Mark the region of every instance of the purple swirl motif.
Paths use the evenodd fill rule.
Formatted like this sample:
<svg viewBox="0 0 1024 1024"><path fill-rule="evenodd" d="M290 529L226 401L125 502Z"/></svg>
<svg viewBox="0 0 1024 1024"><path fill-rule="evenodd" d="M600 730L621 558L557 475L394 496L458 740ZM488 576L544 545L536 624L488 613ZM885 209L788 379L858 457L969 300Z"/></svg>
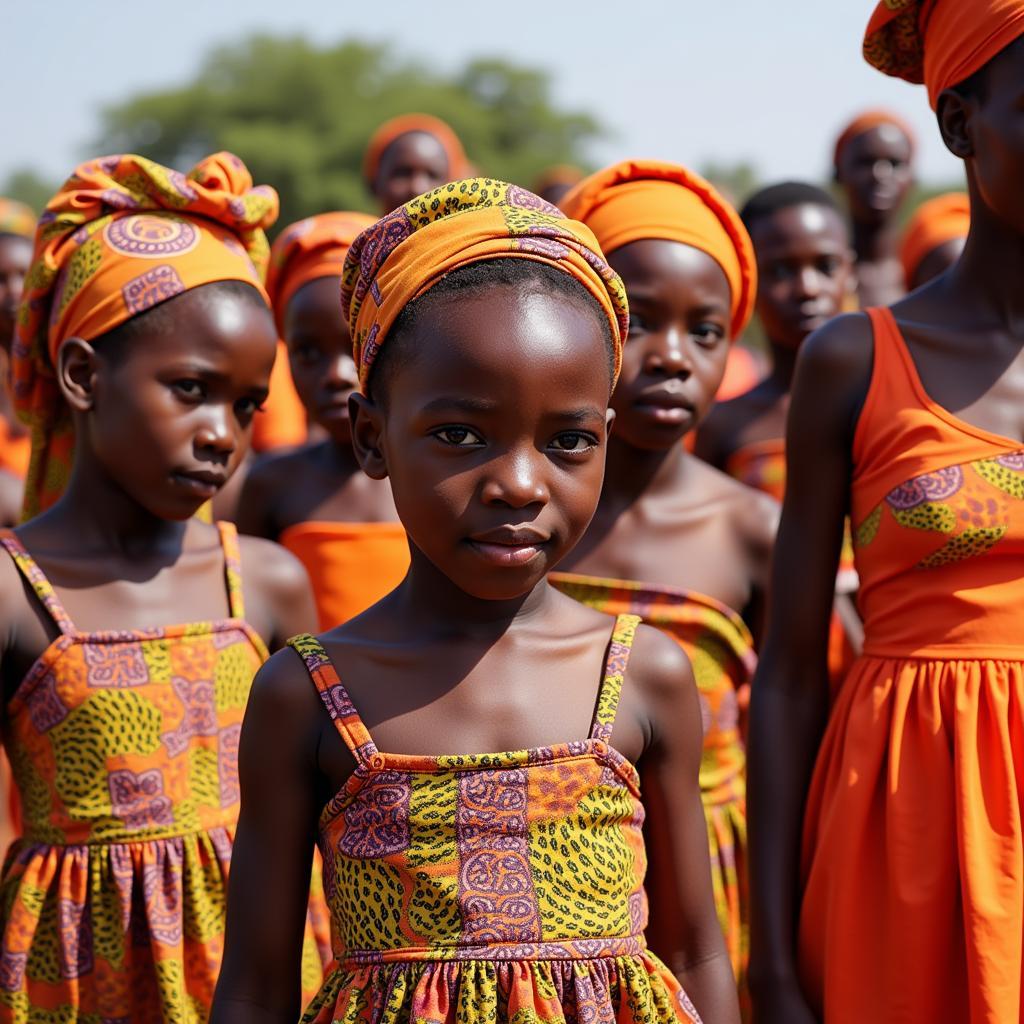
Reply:
<svg viewBox="0 0 1024 1024"><path fill-rule="evenodd" d="M158 258L183 254L190 251L198 244L199 234L195 226L180 217L161 213L146 213L123 216L111 221L104 230L104 236L108 244L117 252L139 258Z"/></svg>
<svg viewBox="0 0 1024 1024"><path fill-rule="evenodd" d="M554 260L565 260L569 255L570 250L563 244L553 239L540 237L522 236L514 241L514 248L520 251L533 253L547 257Z"/></svg>
<svg viewBox="0 0 1024 1024"><path fill-rule="evenodd" d="M147 918L152 936L160 943L174 947L181 943L183 934L182 892L180 855L169 845L165 850L165 859L161 862L147 864L143 869L143 891Z"/></svg>
<svg viewBox="0 0 1024 1024"><path fill-rule="evenodd" d="M16 992L21 988L24 980L28 957L28 953L17 953L4 949L0 958L0 989L11 992Z"/></svg>
<svg viewBox="0 0 1024 1024"><path fill-rule="evenodd" d="M506 198L510 205L542 213L562 220L566 219L565 214L557 207L531 192L517 185L512 184L508 188Z"/></svg>
<svg viewBox="0 0 1024 1024"><path fill-rule="evenodd" d="M113 814L120 819L128 830L140 830L149 827L165 827L173 824L173 813L171 801L164 793L163 776L159 769L155 768L137 774L126 768L110 772L108 782Z"/></svg>
<svg viewBox="0 0 1024 1024"><path fill-rule="evenodd" d="M104 645L86 644L82 646L83 655L87 670L87 685L91 687L120 689L144 685L150 681L149 671L141 643L137 642L135 633L125 633L126 642Z"/></svg>
<svg viewBox="0 0 1024 1024"><path fill-rule="evenodd" d="M175 757L183 753L189 746L194 737L209 737L217 735L219 725L217 713L215 687L212 680L193 680L176 676L171 679L172 686L183 707L184 712L182 720L174 730L163 733L161 739L169 756Z"/></svg>
<svg viewBox="0 0 1024 1024"><path fill-rule="evenodd" d="M890 491L886 498L887 503L898 512L908 510L927 502L945 501L960 490L964 482L964 475L961 466L952 466L912 478Z"/></svg>
<svg viewBox="0 0 1024 1024"><path fill-rule="evenodd" d="M90 911L85 903L79 903L70 899L59 898L57 907L60 936L60 969L61 977L67 979L77 979L90 973L93 969L93 931Z"/></svg>
<svg viewBox="0 0 1024 1024"><path fill-rule="evenodd" d="M169 179L172 186L177 193L183 198L187 200L194 200L198 198L198 194L188 182L186 176L179 171L171 169L169 173Z"/></svg>
<svg viewBox="0 0 1024 1024"><path fill-rule="evenodd" d="M409 808L411 797L411 778L406 772L382 771L372 776L362 788L357 799L345 810L345 827L338 844L338 851L353 859L383 858L406 850L410 842Z"/></svg>
<svg viewBox="0 0 1024 1024"><path fill-rule="evenodd" d="M995 459L997 463L1005 468L1018 472L1024 472L1024 452L1018 452L1000 456Z"/></svg>
<svg viewBox="0 0 1024 1024"><path fill-rule="evenodd" d="M56 678L52 669L36 681L24 694L24 700L34 729L40 734L45 733L58 724L68 715L69 709L62 701L57 691Z"/></svg>

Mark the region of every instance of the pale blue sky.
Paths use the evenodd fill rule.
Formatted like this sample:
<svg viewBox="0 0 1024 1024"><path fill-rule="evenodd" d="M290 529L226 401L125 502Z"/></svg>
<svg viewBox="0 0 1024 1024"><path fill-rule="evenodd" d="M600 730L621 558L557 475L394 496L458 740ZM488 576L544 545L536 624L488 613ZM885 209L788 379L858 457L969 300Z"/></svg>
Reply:
<svg viewBox="0 0 1024 1024"><path fill-rule="evenodd" d="M941 146L923 89L881 76L860 58L860 37L875 0L638 0L574 2L523 0L508 3L321 0L174 0L168 3L114 0L96 4L72 0L1 0L0 78L7 131L0 155L0 181L13 169L27 164L60 179L85 155L98 130L98 108L141 91L186 81L207 48L255 31L302 34L323 44L347 37L391 41L402 54L424 58L443 68L456 67L471 56L496 55L550 70L559 100L595 112L611 132L590 154L597 163L628 156L665 158L697 166L707 160L754 162L765 179L824 176L828 166L831 141L844 120L866 106L885 105L903 114L919 132L921 179L944 184L959 180L960 166Z"/></svg>

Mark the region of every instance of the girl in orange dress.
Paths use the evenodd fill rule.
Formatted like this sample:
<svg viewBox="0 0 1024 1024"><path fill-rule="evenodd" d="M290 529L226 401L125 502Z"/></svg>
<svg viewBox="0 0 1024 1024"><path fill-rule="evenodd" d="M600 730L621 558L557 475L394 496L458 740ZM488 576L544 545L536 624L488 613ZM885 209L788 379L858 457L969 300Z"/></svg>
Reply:
<svg viewBox="0 0 1024 1024"><path fill-rule="evenodd" d="M345 256L356 235L375 221L364 214L338 212L318 215L292 225L279 236L272 250L268 286L280 335L285 339L295 383L310 420L322 428L328 438L292 452L260 460L249 474L243 491L237 521L241 532L277 540L303 562L313 583L321 629L328 629L359 614L394 588L403 578L410 562L406 535L398 520L388 482L370 479L359 466L352 445L349 398L358 384L350 336L338 299Z"/></svg>
<svg viewBox="0 0 1024 1024"><path fill-rule="evenodd" d="M1021 963L1024 932L1024 790L1021 778L1024 749L1024 337L1021 331L1024 234L1019 185L1024 159L1018 140L1024 61L1024 1L938 2L880 3L868 28L864 54L882 70L926 83L945 145L964 161L971 204L971 230L959 263L894 306L838 318L808 339L798 358L787 439L789 479L776 557L771 622L753 692L750 748L753 921L752 983L757 1024L941 1021L999 1024L1024 1018ZM829 710L824 637L846 513L852 524L865 633L864 649Z"/></svg>
<svg viewBox="0 0 1024 1024"><path fill-rule="evenodd" d="M17 420L12 406L9 385L9 359L14 336L17 309L32 256L32 240L37 219L29 208L12 200L0 197L0 471L23 481L28 469L30 445L28 430ZM4 499L12 488L12 483L5 482ZM3 502L6 509L9 499Z"/></svg>
<svg viewBox="0 0 1024 1024"><path fill-rule="evenodd" d="M0 885L0 1021L113 1020L146 1023L207 1019L223 946L226 881L239 805L238 741L249 688L268 651L315 615L305 573L290 555L264 540L239 541L232 526L202 524L193 515L231 475L245 452L254 414L266 393L277 337L256 266L266 260L264 228L276 215L276 193L254 185L242 161L224 152L203 161L187 176L134 155L110 156L82 164L50 203L40 222L13 351L14 402L32 426L33 446L26 493L27 523L0 534L0 672L4 691L2 732L23 809L24 830L7 855ZM314 989L322 972L314 944L307 945L306 983Z"/></svg>
<svg viewBox="0 0 1024 1024"><path fill-rule="evenodd" d="M354 448L366 473L389 481L412 549L410 571L397 589L357 618L318 637L303 636L269 662L256 682L242 741L243 810L232 873L227 949L215 1005L214 1024L294 1021L298 1002L297 961L309 833L318 833L334 926L337 966L305 1013L306 1024L433 1024L615 1021L624 1024L738 1020L735 987L714 911L698 779L700 715L690 664L676 644L630 615L604 616L560 594L547 583L547 573L584 532L600 495L612 387L620 364L627 314L624 291L589 230L524 189L488 179L468 179L413 200L359 235L347 256L343 285L361 388L352 400ZM664 830L680 884L668 903L648 907L643 888L646 863L637 762L647 763L665 798ZM675 921L672 971L646 947L648 910Z"/></svg>

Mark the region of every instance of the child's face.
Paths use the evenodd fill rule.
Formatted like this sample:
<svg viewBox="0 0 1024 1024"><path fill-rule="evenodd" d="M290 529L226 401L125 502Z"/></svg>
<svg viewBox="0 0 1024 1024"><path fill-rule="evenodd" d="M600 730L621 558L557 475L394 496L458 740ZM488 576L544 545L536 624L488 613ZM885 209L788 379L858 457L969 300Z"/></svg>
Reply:
<svg viewBox="0 0 1024 1024"><path fill-rule="evenodd" d="M629 336L624 350L622 372L612 398L616 437L635 447L645 450L666 450L678 444L685 434L696 427L709 411L725 371L730 342L730 286L723 270L709 255L693 247L667 240L643 240L625 245L611 253L609 261L622 278L627 291L630 313Z"/></svg>
<svg viewBox="0 0 1024 1024"><path fill-rule="evenodd" d="M891 124L882 124L859 134L846 145L836 172L836 178L846 191L854 220L866 222L886 222L903 202L914 180L911 160L912 150L910 141L898 126Z"/></svg>
<svg viewBox="0 0 1024 1024"><path fill-rule="evenodd" d="M427 132L413 131L402 135L386 148L382 156L374 187L374 191L384 211L389 212L419 196L448 182L449 166L448 155L440 141Z"/></svg>
<svg viewBox="0 0 1024 1024"><path fill-rule="evenodd" d="M0 235L0 350L9 351L12 344L18 306L22 293L25 277L29 269L32 253L32 243L27 239L14 235Z"/></svg>
<svg viewBox="0 0 1024 1024"><path fill-rule="evenodd" d="M512 600L528 593L580 539L594 514L602 486L608 425L609 360L599 315L579 302L545 292L501 285L425 308L403 344L411 357L390 376L385 410L361 401L355 431L361 438L360 422L372 408L382 467L389 478L401 521L417 548L464 592L484 600Z"/></svg>
<svg viewBox="0 0 1024 1024"><path fill-rule="evenodd" d="M756 221L751 232L758 264L758 311L769 339L774 343L790 348L797 348L810 333L841 312L845 298L851 292L853 260L846 227L838 212L828 207L814 204L800 204L781 209Z"/></svg>
<svg viewBox="0 0 1024 1024"><path fill-rule="evenodd" d="M126 342L117 360L104 359L100 341L91 407L78 425L78 444L86 440L111 478L140 505L163 519L186 519L218 492L237 468L248 447L254 414L267 395L277 340L270 311L255 300L215 290L215 286L203 286L170 300L175 309L162 311L155 327Z"/></svg>
<svg viewBox="0 0 1024 1024"><path fill-rule="evenodd" d="M288 306L284 326L292 377L299 396L311 419L327 431L335 443L351 445L348 399L358 385L357 370L353 359L350 333L341 307L339 278L326 277L311 281L296 291Z"/></svg>

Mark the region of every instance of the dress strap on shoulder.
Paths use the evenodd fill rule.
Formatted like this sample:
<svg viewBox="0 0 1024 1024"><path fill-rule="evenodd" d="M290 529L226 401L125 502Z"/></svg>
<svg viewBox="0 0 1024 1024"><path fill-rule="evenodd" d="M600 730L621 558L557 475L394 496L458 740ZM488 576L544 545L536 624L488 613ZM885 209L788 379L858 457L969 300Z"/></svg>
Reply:
<svg viewBox="0 0 1024 1024"><path fill-rule="evenodd" d="M0 531L0 544L7 550L19 571L28 583L62 634L71 636L77 632L73 623L64 608L51 584L35 561L29 554L13 531L6 529Z"/></svg>
<svg viewBox="0 0 1024 1024"><path fill-rule="evenodd" d="M359 764L365 764L377 753L377 749L343 685L326 651L317 638L310 634L302 634L287 640L289 644L302 659L337 730Z"/></svg>
<svg viewBox="0 0 1024 1024"><path fill-rule="evenodd" d="M610 642L590 736L591 739L607 742L611 735L620 699L623 682L637 627L641 621L640 615L620 614L616 618Z"/></svg>
<svg viewBox="0 0 1024 1024"><path fill-rule="evenodd" d="M224 558L225 576L229 606L229 613L232 618L245 619L245 608L243 592L240 550L237 529L233 523L219 520L216 524L220 537Z"/></svg>

